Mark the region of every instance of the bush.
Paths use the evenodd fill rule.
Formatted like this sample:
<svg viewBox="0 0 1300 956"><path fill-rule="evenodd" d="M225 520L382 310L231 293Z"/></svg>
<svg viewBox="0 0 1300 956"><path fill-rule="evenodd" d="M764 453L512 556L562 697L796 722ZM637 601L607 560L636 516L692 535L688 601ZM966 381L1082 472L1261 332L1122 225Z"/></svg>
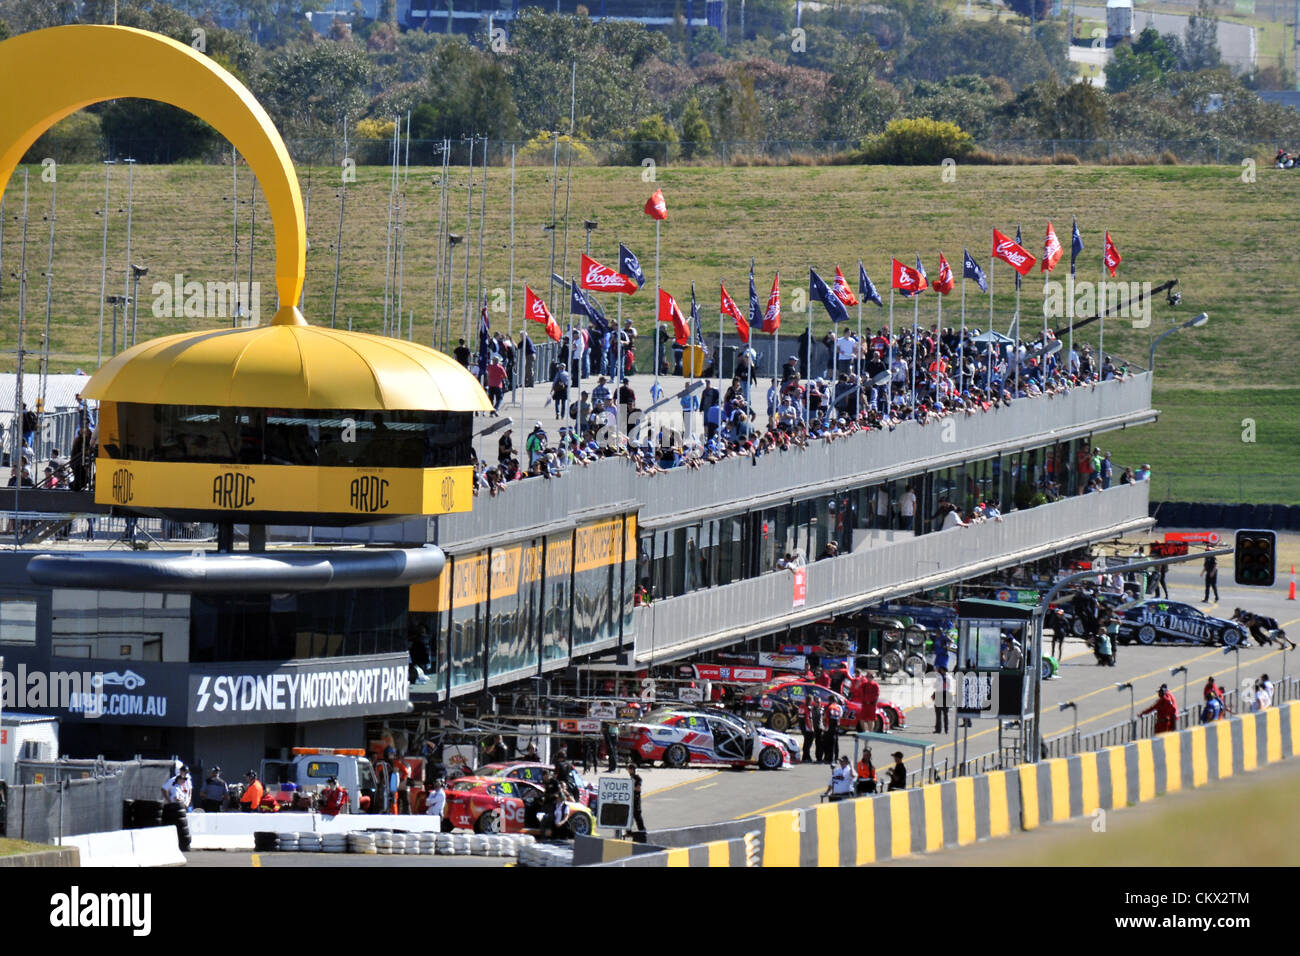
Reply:
<svg viewBox="0 0 1300 956"><path fill-rule="evenodd" d="M906 165L926 165L939 164L944 158L962 159L971 153L974 147L973 137L955 124L923 117L890 121L883 133L868 137L861 142L862 160L868 163Z"/></svg>
<svg viewBox="0 0 1300 956"><path fill-rule="evenodd" d="M554 159L555 137L543 132L531 138L518 152L516 156L517 162L527 165L549 165ZM567 164L569 160L568 149L572 146L572 159L574 165L592 165L596 161L590 147L575 138L562 134L559 138L559 160L561 164Z"/></svg>
<svg viewBox="0 0 1300 956"><path fill-rule="evenodd" d="M612 165L638 166L646 159L653 159L656 164L665 165L677 157L679 140L676 131L659 114L642 119L634 128L620 131L616 136L622 143L621 148L614 152L610 161Z"/></svg>
<svg viewBox="0 0 1300 956"><path fill-rule="evenodd" d="M23 161L27 163L38 163L48 157L62 164L99 162L103 157L103 148L99 115L85 111L80 111L67 117L44 132L29 149Z"/></svg>

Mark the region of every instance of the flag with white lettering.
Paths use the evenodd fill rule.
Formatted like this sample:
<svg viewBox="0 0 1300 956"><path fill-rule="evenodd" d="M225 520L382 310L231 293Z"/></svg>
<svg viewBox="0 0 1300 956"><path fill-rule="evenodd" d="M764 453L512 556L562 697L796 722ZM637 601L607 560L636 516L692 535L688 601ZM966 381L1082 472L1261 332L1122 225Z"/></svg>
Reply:
<svg viewBox="0 0 1300 956"><path fill-rule="evenodd" d="M1040 265L1040 272L1051 272L1063 255L1063 250L1050 220L1047 224L1047 229L1044 244L1044 253Z"/></svg>
<svg viewBox="0 0 1300 956"><path fill-rule="evenodd" d="M849 317L843 302L814 270L810 269L810 284L809 291L810 297L821 301L833 322L847 322Z"/></svg>
<svg viewBox="0 0 1300 956"><path fill-rule="evenodd" d="M763 317L761 329L764 333L773 334L778 333L781 322L780 292L779 283L779 271L775 276Z"/></svg>
<svg viewBox="0 0 1300 956"><path fill-rule="evenodd" d="M620 243L619 266L619 273L635 282L638 289L644 285L644 276L637 257L624 244Z"/></svg>
<svg viewBox="0 0 1300 956"><path fill-rule="evenodd" d="M657 319L658 322L670 322L674 327L676 344L685 346L690 340L690 331L689 326L674 298L665 290L660 288Z"/></svg>
<svg viewBox="0 0 1300 956"><path fill-rule="evenodd" d="M1104 264L1112 278L1116 275L1117 267L1122 263L1122 258L1118 252L1110 236L1108 230L1105 234L1104 247Z"/></svg>
<svg viewBox="0 0 1300 956"><path fill-rule="evenodd" d="M581 257L581 272L580 285L582 289L611 293L633 294L638 290L639 283L617 271L600 263L584 253Z"/></svg>
<svg viewBox="0 0 1300 956"><path fill-rule="evenodd" d="M750 341L750 323L741 312L730 296L725 288L725 283L722 282L720 296L720 311L722 315L731 317L734 321L739 336L747 345Z"/></svg>
<svg viewBox="0 0 1300 956"><path fill-rule="evenodd" d="M1019 275L1023 276L1031 271L1036 261L1035 257L1026 250L1020 244L1003 234L995 228L993 232L993 242L992 253L995 258L1000 259L1013 267Z"/></svg>
<svg viewBox="0 0 1300 956"><path fill-rule="evenodd" d="M964 258L963 265L963 277L973 279L978 285L982 292L988 292L987 279L981 268L971 256L967 250L963 249Z"/></svg>

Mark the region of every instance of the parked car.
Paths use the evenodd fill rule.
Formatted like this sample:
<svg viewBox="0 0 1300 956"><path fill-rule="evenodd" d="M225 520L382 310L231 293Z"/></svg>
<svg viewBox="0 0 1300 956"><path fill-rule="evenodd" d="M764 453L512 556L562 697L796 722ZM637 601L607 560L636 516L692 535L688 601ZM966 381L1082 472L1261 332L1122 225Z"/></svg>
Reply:
<svg viewBox="0 0 1300 956"><path fill-rule="evenodd" d="M683 711L671 708L659 708L641 719L620 726L619 749L640 762L662 761L666 767L679 768L690 765L719 764L734 766L756 765L765 770L781 769L790 766L794 741L784 734L778 734L745 721L738 721L734 716L697 710Z"/></svg>
<svg viewBox="0 0 1300 956"><path fill-rule="evenodd" d="M877 718L874 726L868 727L862 716L860 704L810 681L794 678L782 678L756 689L744 697L739 704L745 716L774 730L782 732L798 726L800 714L806 705L808 694L816 694L824 705L834 698L843 708L838 728L843 732L866 731L886 732L890 729L905 727L905 716L901 707L885 699L877 701Z"/></svg>
<svg viewBox="0 0 1300 956"><path fill-rule="evenodd" d="M470 829L480 833L517 833L537 830L535 815L544 802L544 790L529 781L494 777L468 776L456 779L447 785L443 821L443 830ZM567 827L574 835L589 835L595 830L595 816L588 808L577 802L566 801L569 812Z"/></svg>
<svg viewBox="0 0 1300 956"><path fill-rule="evenodd" d="M1160 599L1147 599L1119 608L1116 617L1119 625L1118 640L1126 644L1135 641L1140 644L1149 645L1162 641L1232 647L1249 645L1249 638L1244 627L1239 623L1207 615L1192 605Z"/></svg>

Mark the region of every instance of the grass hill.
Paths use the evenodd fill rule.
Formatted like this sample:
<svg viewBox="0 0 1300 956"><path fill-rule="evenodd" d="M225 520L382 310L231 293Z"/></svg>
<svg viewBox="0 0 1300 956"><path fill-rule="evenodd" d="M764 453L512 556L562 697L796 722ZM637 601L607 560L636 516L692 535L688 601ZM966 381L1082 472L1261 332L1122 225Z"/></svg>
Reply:
<svg viewBox="0 0 1300 956"><path fill-rule="evenodd" d="M1210 313L1209 326L1167 339L1159 349L1156 405L1166 412L1161 424L1107 440L1121 464L1150 460L1158 482L1170 472L1231 475L1233 479L1180 479L1174 497L1300 502L1297 481L1285 479L1295 468L1300 431L1296 416L1300 289L1293 281L1288 226L1300 192L1300 176L1265 168L1252 177L1235 167L957 167L949 182L938 167L815 167L660 167L655 183L643 181L641 168L575 167L572 172L567 274L577 274L585 218L600 221L592 237L592 255L613 264L620 239L639 254L650 288L624 301L624 313L645 330L653 323L654 224L640 209L655 187L664 189L670 218L663 224L660 273L664 286L684 304L694 279L707 328L716 321L717 282L743 301L750 257L755 257L760 296L765 298L774 270L782 274L784 328L794 334L808 319L793 308L793 295L806 295L808 266L830 276L838 263L851 278L860 257L881 291L887 291L891 255L910 263L918 251L933 278L941 250L959 274L963 246L987 269L992 226L1011 234L1021 222L1027 248L1039 252L1049 217L1068 251L1071 214L1078 216L1086 247L1079 261L1079 280L1100 279L1103 230L1109 230L1123 258L1119 279L1156 284L1177 277L1184 301L1175 309L1158 299L1145 329L1126 319L1106 322L1106 350L1145 367L1151 337L1202 310ZM135 168L131 260L151 270L141 285L138 339L221 324L219 320L154 317L151 284L178 274L200 282L230 280L233 268L230 166L181 165ZM51 371L95 368L98 343L104 166L59 167L50 325ZM339 323L374 332L382 329L390 178L388 167L361 167L347 190L337 308ZM403 312L413 311L415 338L431 341L438 204L437 170L412 168L407 179ZM310 238L304 312L311 323L330 322L339 209L339 170L300 168ZM549 167L519 167L516 174L514 329L519 329L524 280L541 292L550 271L552 185ZM26 318L28 369L35 369L44 325L51 188L35 166L29 169ZM0 307L0 363L12 370L17 326L23 168L5 192ZM510 261L510 171L490 167L483 239L482 288L508 290ZM479 286L480 170L475 171L472 223L456 257L452 317L453 340L468 324L462 305L467 251L472 301ZM112 170L108 241L110 293L124 291L127 170ZM253 278L262 284L262 320L274 311L273 246L269 215L258 194ZM1008 266L995 268L994 325L1007 332L1017 302ZM1022 332L1042 327L1042 279L1036 271L1023 283ZM239 278L247 279L250 221L248 169L240 166ZM466 234L466 169L452 169L451 229ZM967 283L967 322L985 328L989 319L989 298ZM960 322L959 289L944 300L944 325ZM924 295L920 322L935 320L936 296ZM864 321L883 325L888 312L868 306ZM911 322L911 307L896 301L895 322ZM818 335L830 325L819 305L812 318ZM563 220L567 183L559 182L557 216ZM1079 334L1097 346L1095 323ZM503 311L492 315L494 328L510 324ZM556 240L556 272L562 263L563 237ZM1247 420L1254 420L1253 442L1243 440Z"/></svg>

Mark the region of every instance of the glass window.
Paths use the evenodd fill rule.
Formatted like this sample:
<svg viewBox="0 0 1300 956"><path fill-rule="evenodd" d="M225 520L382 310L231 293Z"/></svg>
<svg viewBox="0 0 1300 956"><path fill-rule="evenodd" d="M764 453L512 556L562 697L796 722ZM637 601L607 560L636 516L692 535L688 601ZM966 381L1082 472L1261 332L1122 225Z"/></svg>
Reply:
<svg viewBox="0 0 1300 956"><path fill-rule="evenodd" d="M54 656L87 659L165 661L184 661L189 657L191 601L189 594L172 594L56 588L51 591L51 618L52 652Z"/></svg>
<svg viewBox="0 0 1300 956"><path fill-rule="evenodd" d="M0 600L0 645L34 646L36 641L36 622L37 604L34 598L30 599L6 597Z"/></svg>
<svg viewBox="0 0 1300 956"><path fill-rule="evenodd" d="M170 461L315 466L379 467L447 467L470 463L472 413L410 410L368 411L243 408L208 406L176 406L118 403L115 432L109 422L103 448L110 457L142 461Z"/></svg>
<svg viewBox="0 0 1300 956"><path fill-rule="evenodd" d="M505 548L493 548L490 553L488 634L489 676L494 677L529 666L529 635L522 623L520 592L524 551L522 545Z"/></svg>
<svg viewBox="0 0 1300 956"><path fill-rule="evenodd" d="M449 640L450 688L454 690L482 682L484 678L483 667L483 655L486 603L488 587L488 554L457 556L453 562L451 626Z"/></svg>
<svg viewBox="0 0 1300 956"><path fill-rule="evenodd" d="M541 625L541 645L543 662L547 662L566 659L569 655L570 632L572 613L572 567L573 545L571 532L560 535L552 535L546 539L544 554L544 578L542 590Z"/></svg>

